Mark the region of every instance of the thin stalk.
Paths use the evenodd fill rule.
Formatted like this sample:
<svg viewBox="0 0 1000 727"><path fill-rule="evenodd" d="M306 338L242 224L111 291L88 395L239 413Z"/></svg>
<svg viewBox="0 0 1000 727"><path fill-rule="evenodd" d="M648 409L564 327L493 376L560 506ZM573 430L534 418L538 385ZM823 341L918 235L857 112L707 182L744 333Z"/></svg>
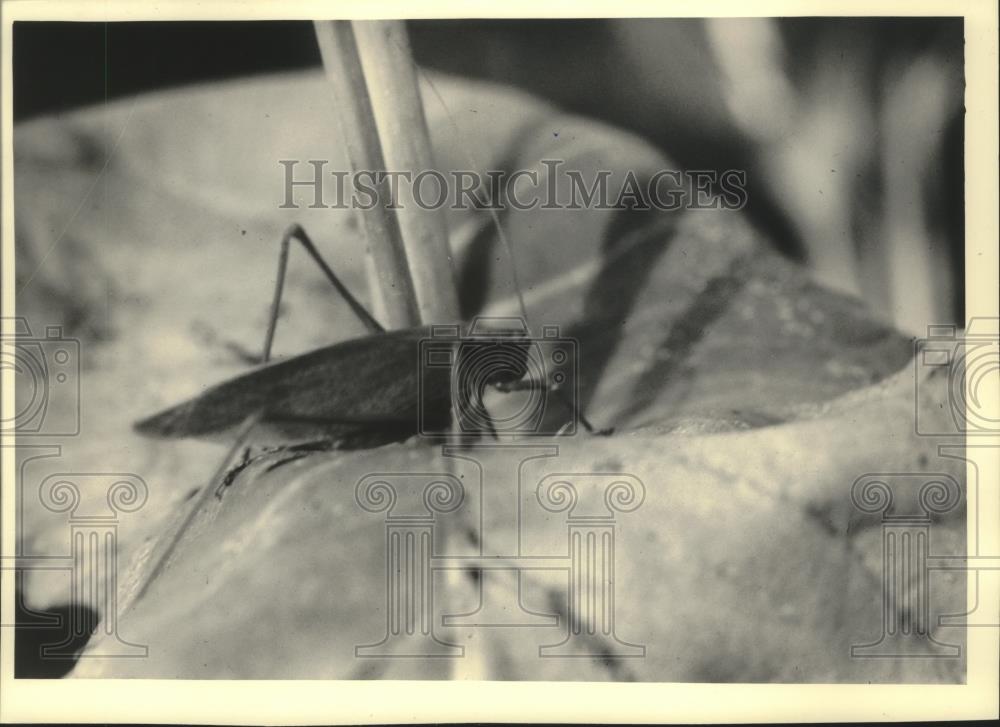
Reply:
<svg viewBox="0 0 1000 727"><path fill-rule="evenodd" d="M350 21L315 21L315 29L327 78L333 91L343 139L346 146L353 178L361 170L372 174L386 170L381 145L352 27ZM368 247L369 278L378 281L377 290L372 291L373 304L385 329L398 329L420 325L420 315L398 219L389 205L391 200L389 180L383 176L372 179L378 195L377 204L361 211L362 224Z"/></svg>
<svg viewBox="0 0 1000 727"><path fill-rule="evenodd" d="M390 171L407 172L415 179L420 173L434 169L431 143L405 23L400 20L374 21L353 21L352 24L386 163ZM412 183L399 183L396 196L397 214L423 324L459 322L459 313L445 209L441 207L422 207L416 203ZM437 182L425 182L425 195L432 200L438 195Z"/></svg>

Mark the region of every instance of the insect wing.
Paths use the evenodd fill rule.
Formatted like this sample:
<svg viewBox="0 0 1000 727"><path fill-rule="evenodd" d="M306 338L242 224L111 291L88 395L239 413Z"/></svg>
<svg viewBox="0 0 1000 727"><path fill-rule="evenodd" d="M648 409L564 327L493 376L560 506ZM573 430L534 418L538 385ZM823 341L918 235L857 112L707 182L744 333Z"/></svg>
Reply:
<svg viewBox="0 0 1000 727"><path fill-rule="evenodd" d="M248 416L263 412L264 420L315 422L347 422L368 423L413 421L416 432L421 385L425 393L423 406L448 408L449 372L422 367L419 358L419 343L428 333L428 329L418 328L372 335L335 344L291 358L262 366L210 388L198 396L137 423L134 428L142 434L155 437L215 437L237 428Z"/></svg>

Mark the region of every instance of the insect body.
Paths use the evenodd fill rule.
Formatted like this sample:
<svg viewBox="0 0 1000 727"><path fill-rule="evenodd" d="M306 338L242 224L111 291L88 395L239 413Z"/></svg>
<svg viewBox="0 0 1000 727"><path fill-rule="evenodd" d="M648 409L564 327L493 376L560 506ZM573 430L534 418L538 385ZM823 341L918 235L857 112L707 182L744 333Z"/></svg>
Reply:
<svg viewBox="0 0 1000 727"><path fill-rule="evenodd" d="M539 399L574 378L572 351L553 350L546 367L544 345L563 342L531 339L515 328L484 331L476 320L465 335L457 326L433 326L378 333L320 348L296 357L262 365L203 391L200 395L137 423L134 429L147 436L171 438L191 437L230 442L248 416L258 417L249 441L263 445L325 439L335 443L382 434L392 439L444 431L454 411L460 434L496 433L496 424L482 402L488 386L506 392L521 390L533 392L521 416L501 423L501 433L557 434L565 422L554 428L546 423L547 402Z"/></svg>
<svg viewBox="0 0 1000 727"><path fill-rule="evenodd" d="M252 440L259 443L278 443L328 437L335 440L378 427L402 427L417 432L419 391L427 392L428 420L446 424L448 401L448 371L418 367L419 342L430 334L429 327L380 333L320 348L292 358L268 363L212 387L196 397L135 424L137 432L155 437L194 437L231 442L234 433L248 416L261 414Z"/></svg>
<svg viewBox="0 0 1000 727"><path fill-rule="evenodd" d="M508 319L508 325L491 329L480 319L463 331L458 325L432 326L386 332L338 279L303 230L297 225L288 229L282 239L277 281L260 365L241 375L218 384L191 399L135 424L135 429L145 436L176 438L192 437L233 442L213 478L216 488L207 487L167 542L136 595L138 599L168 561L177 543L212 490L219 496L233 477L227 474L237 452L249 444L278 446L294 451L289 460L315 448L398 441L417 434L439 435L447 431L454 412L457 435L497 434L497 424L482 401L488 387L508 392L520 390L531 392L524 416L516 414L500 422L503 433L562 435L578 421L589 431L594 430L578 410L573 396L563 392L575 378L576 355L572 340L559 338L554 328L548 326L540 339L531 338L522 319ZM369 330L370 335L320 348L285 360L269 362L277 321L291 240L299 241ZM563 401L562 413L572 415L553 426L546 397L549 392ZM239 468L251 462L248 449Z"/></svg>
<svg viewBox="0 0 1000 727"><path fill-rule="evenodd" d="M276 288L260 366L206 390L198 396L135 424L137 432L152 437L193 437L230 442L249 417L256 421L242 443L276 444L325 439L337 443L370 437L389 440L442 431L451 422L450 412L454 410L461 434L496 433L495 424L481 401L488 386L505 391L560 392L575 379L575 342L559 337L554 327L547 327L540 338L532 339L522 319L499 319L500 328L480 318L464 331L457 325L429 326L386 332L340 282L301 227L293 226L283 236ZM371 332L368 336L335 344L277 362L268 362L275 332L290 242L299 240ZM530 434L556 434L565 427L546 425L545 406L538 407L504 429ZM572 395L558 394L568 402L562 412L574 414L589 431L590 426L575 409Z"/></svg>

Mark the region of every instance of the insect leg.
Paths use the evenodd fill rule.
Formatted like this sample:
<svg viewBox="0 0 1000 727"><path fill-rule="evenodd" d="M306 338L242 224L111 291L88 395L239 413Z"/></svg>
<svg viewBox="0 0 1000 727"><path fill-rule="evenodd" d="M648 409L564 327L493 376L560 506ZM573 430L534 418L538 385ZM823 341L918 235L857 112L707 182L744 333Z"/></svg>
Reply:
<svg viewBox="0 0 1000 727"><path fill-rule="evenodd" d="M135 595L135 601L140 598L166 565L180 540L191 524L197 514L212 494L217 492L218 488L212 486L218 482L223 481L233 459L243 446L253 429L259 422L263 415L260 411L246 418L237 432L237 439L227 452L211 479L205 486L185 518L177 528L166 545L153 567L148 570L145 579Z"/></svg>
<svg viewBox="0 0 1000 727"><path fill-rule="evenodd" d="M460 392L455 414L459 424L459 430L463 432L480 431L484 430L490 434L494 440L499 440L493 420L484 404L482 390L476 390L471 386Z"/></svg>
<svg viewBox="0 0 1000 727"><path fill-rule="evenodd" d="M231 484L240 473L252 464L255 458L251 456L251 447L246 447L243 452L241 459L236 465L228 469L216 488L215 493L216 498L221 500L225 489Z"/></svg>
<svg viewBox="0 0 1000 727"><path fill-rule="evenodd" d="M529 379L517 381L492 384L497 390L506 393L518 391L545 390L553 394L565 405L570 409L575 420L581 424L587 432L593 435L606 436L613 433L613 428L597 429L592 425L577 405L574 397L567 396L560 387L549 386L546 382Z"/></svg>
<svg viewBox="0 0 1000 727"><path fill-rule="evenodd" d="M281 238L277 277L262 354L262 364L269 361L278 318L279 308L284 286L291 241L296 240L303 246L347 304L371 333L379 333L385 330L339 279L324 259L301 225L293 224L284 233Z"/></svg>

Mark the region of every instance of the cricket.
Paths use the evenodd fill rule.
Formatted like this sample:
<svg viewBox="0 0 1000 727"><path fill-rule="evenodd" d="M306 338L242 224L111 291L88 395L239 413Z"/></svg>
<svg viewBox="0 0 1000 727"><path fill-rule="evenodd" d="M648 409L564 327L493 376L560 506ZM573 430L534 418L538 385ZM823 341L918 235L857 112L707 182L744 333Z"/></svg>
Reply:
<svg viewBox="0 0 1000 727"><path fill-rule="evenodd" d="M196 397L136 423L135 430L145 436L165 438L200 438L217 441L267 445L312 443L349 448L352 441L385 438L390 441L449 427L453 408L462 432L476 432L475 422L485 423L485 434L498 435L483 400L488 387L503 392L543 390L558 394L563 390L545 378L529 378L527 331L510 328L488 330L482 337L460 337L452 342L453 354L441 365L421 365L419 342L432 339L432 325L388 332L341 282L302 227L293 224L282 237L277 280L259 365L245 374L217 384ZM291 241L299 241L370 333L364 337L345 341L272 363L271 359ZM588 432L596 431L570 397L560 396L568 411ZM452 377L457 371L472 372L458 387Z"/></svg>
<svg viewBox="0 0 1000 727"><path fill-rule="evenodd" d="M257 445L266 453L282 450L283 457L269 466L269 471L314 451L370 446L408 439L417 434L445 433L454 422L457 436L499 435L483 398L489 388L504 393L527 391L552 392L570 417L554 434L561 435L577 422L590 434L609 435L612 429L596 430L581 412L572 396L564 396L558 380L551 382L540 357L542 377L529 376L530 342L522 328L493 329L484 335L452 338L437 347L438 365L422 365L421 342L434 342L432 325L388 332L340 281L301 226L293 225L282 236L277 279L260 364L246 373L213 386L200 395L136 423L133 428L144 436L163 438L195 438L232 443L221 464L169 541L136 594L139 598L169 560L173 550L212 492L219 499L236 475L252 462L251 447ZM270 361L291 243L298 240L369 331L366 336L337 343L276 362ZM243 459L233 468L233 459L243 449Z"/></svg>
<svg viewBox="0 0 1000 727"><path fill-rule="evenodd" d="M251 450L258 447L262 456L278 453L268 471L313 452L378 446L420 435L457 442L508 433L483 401L488 391L529 393L529 405L550 394L561 410L558 425L552 426L554 407L538 406L532 425L535 434L557 436L575 432L578 424L588 433L608 436L610 429L597 430L580 411L572 392L564 392L568 381L575 383L576 351L562 349L548 326L540 342L552 353L548 357L529 334L527 313L513 262L513 252L496 212L489 210L497 237L507 251L521 316L499 326L480 319L459 323L421 320L421 325L388 327L379 322L338 277L302 226L293 223L281 237L275 285L261 354L248 372L214 385L197 396L134 424L137 433L153 438L196 438L230 444L228 452L177 528L167 536L137 592L137 600L167 564L177 544L213 492L220 500L229 484L256 459ZM292 243L299 243L367 331L367 335L276 361L271 360ZM316 23L317 37L340 110L342 131L354 167L384 168L385 162L353 31L347 22ZM419 277L414 261L401 252L401 228L407 224L393 208L370 210L362 219L371 257L378 270L393 269L401 285L383 285L383 291L410 293L409 314L389 316L397 321L413 319L415 279ZM400 113L405 118L420 118L411 133L427 165L430 145L411 59L404 35L390 35L381 49L391 58L396 75L383 75L379 82L399 84L409 106ZM448 247L447 239L437 236L438 252Z"/></svg>

